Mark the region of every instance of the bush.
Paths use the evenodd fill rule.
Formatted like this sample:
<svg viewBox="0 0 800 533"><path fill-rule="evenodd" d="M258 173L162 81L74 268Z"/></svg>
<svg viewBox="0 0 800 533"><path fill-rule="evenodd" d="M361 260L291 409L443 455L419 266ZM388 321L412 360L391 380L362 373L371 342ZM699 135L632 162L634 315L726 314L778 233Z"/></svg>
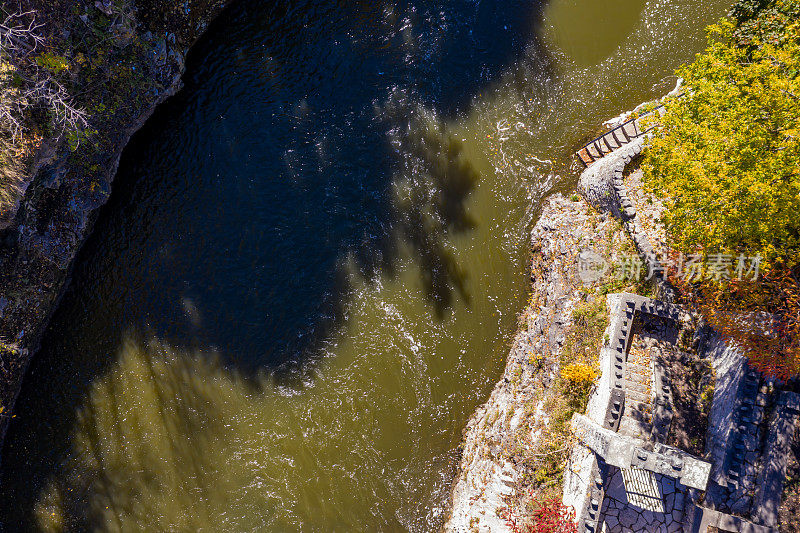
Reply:
<svg viewBox="0 0 800 533"><path fill-rule="evenodd" d="M541 427L537 442L536 452L528 464L534 482L540 487L558 483L562 479L564 466L568 458L574 438L571 432L570 422L574 413L583 413L587 406L593 383L597 376L596 365L599 352L603 342L603 333L608 323L604 297L597 296L577 306L573 311L573 320L558 358L560 371L548 386L548 393L544 399L543 410L548 413L548 422Z"/></svg>
<svg viewBox="0 0 800 533"><path fill-rule="evenodd" d="M665 201L667 209L663 220L673 248L687 254L761 257L761 278L733 280L726 277L695 280L677 280L685 296L695 302L711 324L743 345L756 367L784 378L800 372L800 250L800 65L800 0L744 0L733 6L733 21L724 20L709 29L709 47L690 64L678 69L688 88L684 97L670 101L642 164L647 188Z"/></svg>
<svg viewBox="0 0 800 533"><path fill-rule="evenodd" d="M800 16L800 9L796 2L790 1L760 0L741 0L732 7L730 13L736 27L733 34L736 45L747 48L756 47L763 42L778 44L787 37L786 27Z"/></svg>
<svg viewBox="0 0 800 533"><path fill-rule="evenodd" d="M543 499L533 499L531 503L531 516L528 522L524 524L519 524L513 519L507 519L508 524L514 533L577 533L577 528L574 513L572 509L564 505L558 497Z"/></svg>
<svg viewBox="0 0 800 533"><path fill-rule="evenodd" d="M65 57L54 54L50 52L46 52L36 57L35 62L38 66L47 70L56 75L61 73L69 69L69 63Z"/></svg>
<svg viewBox="0 0 800 533"><path fill-rule="evenodd" d="M592 366L582 363L571 363L561 369L561 377L570 383L578 387L589 385L594 382L598 374Z"/></svg>

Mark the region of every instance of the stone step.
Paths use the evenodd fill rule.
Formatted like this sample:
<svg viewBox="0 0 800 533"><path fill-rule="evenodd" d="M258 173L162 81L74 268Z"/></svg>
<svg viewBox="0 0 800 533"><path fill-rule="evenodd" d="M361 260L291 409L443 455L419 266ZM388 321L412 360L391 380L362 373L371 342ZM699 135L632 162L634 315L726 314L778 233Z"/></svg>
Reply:
<svg viewBox="0 0 800 533"><path fill-rule="evenodd" d="M648 394L652 391L652 382L646 377L638 375L633 375L627 374L623 379L635 387L634 391L635 390Z"/></svg>
<svg viewBox="0 0 800 533"><path fill-rule="evenodd" d="M629 142L625 137L623 133L621 128L615 128L609 133L620 147Z"/></svg>
<svg viewBox="0 0 800 533"><path fill-rule="evenodd" d="M622 435L645 440L649 439L652 428L650 424L638 421L628 417L623 417L619 428L618 433Z"/></svg>
<svg viewBox="0 0 800 533"><path fill-rule="evenodd" d="M604 135L604 136L600 138L598 142L602 145L603 149L607 150L612 151L618 147L613 142L608 135Z"/></svg>
<svg viewBox="0 0 800 533"><path fill-rule="evenodd" d="M629 352L626 360L629 365L635 365L649 369L651 360L649 355L645 353L635 353Z"/></svg>
<svg viewBox="0 0 800 533"><path fill-rule="evenodd" d="M610 153L610 151L604 144L601 139L599 139L594 142L593 142L591 146L603 156L609 153Z"/></svg>
<svg viewBox="0 0 800 533"><path fill-rule="evenodd" d="M648 402L651 395L651 388L648 383L647 385L639 383L632 381L626 377L623 381L623 387L627 393L629 391L637 392L646 395Z"/></svg>
<svg viewBox="0 0 800 533"><path fill-rule="evenodd" d="M651 405L652 399L650 394L648 394L633 390L625 390L626 398L626 403L640 404L647 405Z"/></svg>
<svg viewBox="0 0 800 533"><path fill-rule="evenodd" d="M732 513L740 514L745 516L750 514L752 503L752 497L748 494L737 494L731 497L729 506Z"/></svg>
<svg viewBox="0 0 800 533"><path fill-rule="evenodd" d="M647 378L648 380L651 379L652 369L648 366L643 365L635 363L629 361L626 365L627 371L631 374L639 375Z"/></svg>
<svg viewBox="0 0 800 533"><path fill-rule="evenodd" d="M645 423L652 424L652 409L650 405L640 404L635 407L631 407L630 404L626 404L625 411L623 414L623 419L626 417Z"/></svg>

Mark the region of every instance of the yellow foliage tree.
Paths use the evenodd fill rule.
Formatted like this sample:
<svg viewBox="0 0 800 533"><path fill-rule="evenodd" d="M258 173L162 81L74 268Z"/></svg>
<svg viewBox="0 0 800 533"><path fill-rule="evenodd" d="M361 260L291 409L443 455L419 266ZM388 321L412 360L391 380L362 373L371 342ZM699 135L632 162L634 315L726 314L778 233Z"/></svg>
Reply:
<svg viewBox="0 0 800 533"><path fill-rule="evenodd" d="M570 363L562 368L560 373L562 378L574 385L583 386L593 383L597 376L596 370L590 365L582 363Z"/></svg>
<svg viewBox="0 0 800 533"><path fill-rule="evenodd" d="M800 150L800 0L775 0L749 12L747 21L723 21L709 29L710 42L706 51L677 71L688 87L684 97L669 101L642 166L649 190L663 199L667 208L664 221L672 247L679 252L717 257L761 256L761 275L736 280L733 264L729 274L692 280L676 279L685 295L696 303L710 323L742 344L758 368L785 378L800 372Z"/></svg>

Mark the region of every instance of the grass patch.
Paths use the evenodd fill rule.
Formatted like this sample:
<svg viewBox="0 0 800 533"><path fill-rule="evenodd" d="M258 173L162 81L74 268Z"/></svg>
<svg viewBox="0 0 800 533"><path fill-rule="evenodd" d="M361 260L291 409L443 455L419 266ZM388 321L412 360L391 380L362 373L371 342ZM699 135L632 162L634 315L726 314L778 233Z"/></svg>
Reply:
<svg viewBox="0 0 800 533"><path fill-rule="evenodd" d="M14 205L21 194L22 186L24 179L24 170L19 158L15 156L13 143L6 138L0 137L0 218L2 218L9 206Z"/></svg>

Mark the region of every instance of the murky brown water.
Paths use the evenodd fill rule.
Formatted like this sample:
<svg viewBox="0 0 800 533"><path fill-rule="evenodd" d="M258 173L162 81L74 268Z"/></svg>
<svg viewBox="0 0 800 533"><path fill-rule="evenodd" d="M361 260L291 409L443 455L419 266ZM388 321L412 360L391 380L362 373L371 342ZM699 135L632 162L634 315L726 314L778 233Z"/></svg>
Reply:
<svg viewBox="0 0 800 533"><path fill-rule="evenodd" d="M436 88L436 69L418 77L435 88L426 93L393 81L374 94L364 112L385 126L375 129L390 149L360 148L347 131L362 131L359 121L327 124L313 97L296 100L291 121L312 113L313 121L289 128L289 144L269 143L267 157L252 142L250 103L234 90L216 122L172 127L186 136L218 137L223 150L163 141L156 148L174 150L160 164L166 171L141 172L115 192L119 209L100 220L97 236L76 270L76 280L33 367L4 454L4 514L6 526L40 530L379 531L433 531L442 525L462 429L502 372L516 313L524 305L527 233L542 198L552 190L571 190L577 177L568 155L600 122L673 87L672 70L704 45L703 26L722 15L729 2L676 0L634 1L555 0L520 23L530 31L506 64L461 95L460 114L447 108L458 98ZM290 140L304 131L319 142L310 144L321 176L351 173L385 158L389 186L354 185L353 199L383 194L394 217L380 227L392 244L389 265L368 268L359 253L380 247L333 247L335 261L314 267L338 229L325 225L341 213L333 195L317 202L327 210L318 223L314 208L282 202L266 210L249 203L264 187L249 189L243 173L221 206L205 210L208 199L194 203L207 186L211 198L230 182L225 166L252 160L256 175L274 161L295 180L281 181L272 196L287 188L305 191L307 158ZM447 39L448 17L435 10L410 14L398 7L373 19L390 47L399 38L400 61L423 62L435 39ZM335 326L305 353L289 340L319 313L315 304L337 273L347 280ZM280 57L280 45L265 44L260 79L275 80L301 56ZM301 230L251 226L253 221L287 208L284 219ZM203 255L206 240L223 231L231 246ZM349 143L365 152L354 162L336 157ZM234 227L220 225L239 205L248 209ZM276 378L276 363L287 357L297 363ZM462 5L466 18L482 16L471 3ZM217 301L207 287L233 288ZM308 187L335 189L342 182L334 179ZM352 217L372 208L380 219L381 205L353 209ZM241 52L237 68L245 69L253 57ZM184 174L178 161L193 158L194 166ZM316 76L338 76L336 66ZM277 20L301 16L290 9ZM303 261L291 254L307 246ZM322 239L298 241L294 234Z"/></svg>

